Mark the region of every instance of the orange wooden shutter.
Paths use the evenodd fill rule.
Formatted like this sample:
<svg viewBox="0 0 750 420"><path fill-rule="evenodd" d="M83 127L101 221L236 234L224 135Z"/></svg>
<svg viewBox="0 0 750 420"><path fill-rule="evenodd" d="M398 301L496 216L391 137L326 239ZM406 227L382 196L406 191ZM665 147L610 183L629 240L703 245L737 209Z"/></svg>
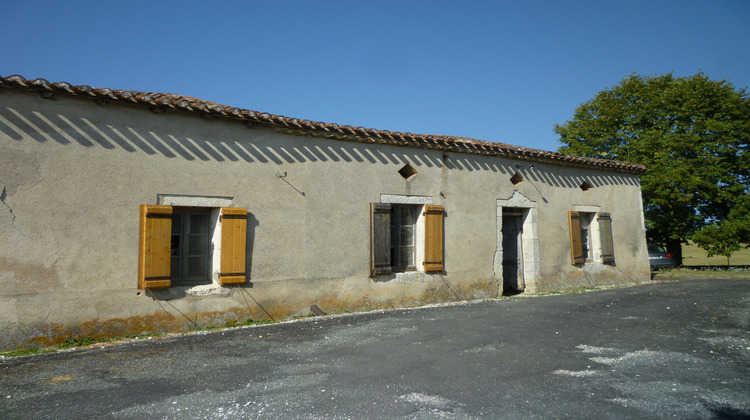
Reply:
<svg viewBox="0 0 750 420"><path fill-rule="evenodd" d="M370 232L371 246L370 258L371 276L381 274L386 274L391 273L391 239L390 234L391 230L391 208L390 204L384 203L371 203L371 228Z"/></svg>
<svg viewBox="0 0 750 420"><path fill-rule="evenodd" d="M246 282L246 270L245 266L246 244L247 218L247 208L235 208L225 207L221 209L221 240L219 281L221 285L228 285L241 284Z"/></svg>
<svg viewBox="0 0 750 420"><path fill-rule="evenodd" d="M572 264L581 264L585 263L585 257L583 253L581 238L580 217L580 213L575 211L569 211L569 222L570 236L571 252Z"/></svg>
<svg viewBox="0 0 750 420"><path fill-rule="evenodd" d="M439 205L425 205L425 251L424 272L440 272L444 270L443 236L444 236L443 227L443 222L444 208Z"/></svg>
<svg viewBox="0 0 750 420"><path fill-rule="evenodd" d="M171 236L172 206L148 205L140 205L140 212L139 264L138 283L138 289L153 289L168 288L172 285L170 279L171 257Z"/></svg>
<svg viewBox="0 0 750 420"><path fill-rule="evenodd" d="M600 213L598 216L601 244L601 250L603 263L608 264L614 264L615 261L614 256L611 220L610 213Z"/></svg>

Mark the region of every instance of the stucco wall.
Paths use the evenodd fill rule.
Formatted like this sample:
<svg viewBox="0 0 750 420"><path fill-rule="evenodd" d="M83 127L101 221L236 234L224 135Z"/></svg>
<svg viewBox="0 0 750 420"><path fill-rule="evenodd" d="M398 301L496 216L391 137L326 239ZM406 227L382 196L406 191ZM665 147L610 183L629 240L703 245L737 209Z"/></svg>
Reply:
<svg viewBox="0 0 750 420"><path fill-rule="evenodd" d="M248 127L240 122L219 119L207 120L186 112L152 113L146 107L57 96L46 100L32 93L0 89L0 340L0 348L54 344L69 337L123 334L191 328L235 320L285 317L308 314L312 302L331 313L497 296L499 284L495 262L498 239L497 199L508 199L516 191L536 205L539 258L538 277L529 281L528 292L645 281L649 278L637 175L525 162L482 156L289 135L261 126ZM138 205L157 204L158 194L229 197L235 207L246 207L249 211L247 262L249 282L241 287L174 287L166 291L137 291ZM380 201L383 194L424 196L445 207L445 274L369 277L369 203ZM581 268L571 265L567 213L574 206L598 206L612 215L617 265L588 264ZM408 182L397 171L408 162L419 173ZM525 180L515 186L509 179L518 171ZM585 180L594 187L585 193L578 186Z"/></svg>

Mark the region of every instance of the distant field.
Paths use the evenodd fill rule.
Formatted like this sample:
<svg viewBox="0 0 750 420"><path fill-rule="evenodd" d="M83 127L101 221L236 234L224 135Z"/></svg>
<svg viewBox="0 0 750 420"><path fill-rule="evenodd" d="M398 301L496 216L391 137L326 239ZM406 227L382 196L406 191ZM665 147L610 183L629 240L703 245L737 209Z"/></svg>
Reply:
<svg viewBox="0 0 750 420"><path fill-rule="evenodd" d="M727 261L726 257L720 256L715 256L708 258L705 251L701 248L693 244L688 244L682 246L683 258L683 266L703 266L707 265L718 266L727 266ZM750 265L750 249L744 249L732 254L729 261L729 265Z"/></svg>

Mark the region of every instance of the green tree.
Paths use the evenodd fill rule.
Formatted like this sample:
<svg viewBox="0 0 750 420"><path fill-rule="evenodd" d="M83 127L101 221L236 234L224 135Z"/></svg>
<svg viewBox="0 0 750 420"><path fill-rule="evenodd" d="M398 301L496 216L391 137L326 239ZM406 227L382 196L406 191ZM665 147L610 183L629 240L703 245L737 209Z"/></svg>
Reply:
<svg viewBox="0 0 750 420"><path fill-rule="evenodd" d="M563 146L558 150L563 153L618 160L647 165L649 170L641 178L645 217L650 241L666 245L680 265L682 259L681 244L706 226L720 223L728 219L735 205L746 200L750 183L750 101L746 89L738 90L728 81L713 81L702 73L689 77L676 77L671 74L642 77L634 74L623 79L617 86L600 92L592 99L577 108L572 119L554 128Z"/></svg>
<svg viewBox="0 0 750 420"><path fill-rule="evenodd" d="M727 257L727 265L729 265L731 254L745 247L750 247L750 195L744 195L733 207L726 219L709 225L692 235L691 240L707 251L708 256L720 255Z"/></svg>
<svg viewBox="0 0 750 420"><path fill-rule="evenodd" d="M743 248L736 235L735 226L724 222L715 224L708 225L692 236L692 240L699 246L707 251L707 256L721 255L727 257L727 265L729 265L731 254Z"/></svg>

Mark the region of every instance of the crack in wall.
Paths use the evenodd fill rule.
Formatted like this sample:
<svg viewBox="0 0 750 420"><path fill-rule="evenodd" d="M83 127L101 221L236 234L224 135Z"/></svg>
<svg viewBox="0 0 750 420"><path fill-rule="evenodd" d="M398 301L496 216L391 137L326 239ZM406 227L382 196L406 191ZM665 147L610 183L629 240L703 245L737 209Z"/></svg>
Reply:
<svg viewBox="0 0 750 420"><path fill-rule="evenodd" d="M2 186L2 191L0 191L0 202L8 208L9 212L12 217L11 221L11 225L13 225L15 221L16 217L12 209L9 204L5 201L7 196L6 190L6 186Z"/></svg>

